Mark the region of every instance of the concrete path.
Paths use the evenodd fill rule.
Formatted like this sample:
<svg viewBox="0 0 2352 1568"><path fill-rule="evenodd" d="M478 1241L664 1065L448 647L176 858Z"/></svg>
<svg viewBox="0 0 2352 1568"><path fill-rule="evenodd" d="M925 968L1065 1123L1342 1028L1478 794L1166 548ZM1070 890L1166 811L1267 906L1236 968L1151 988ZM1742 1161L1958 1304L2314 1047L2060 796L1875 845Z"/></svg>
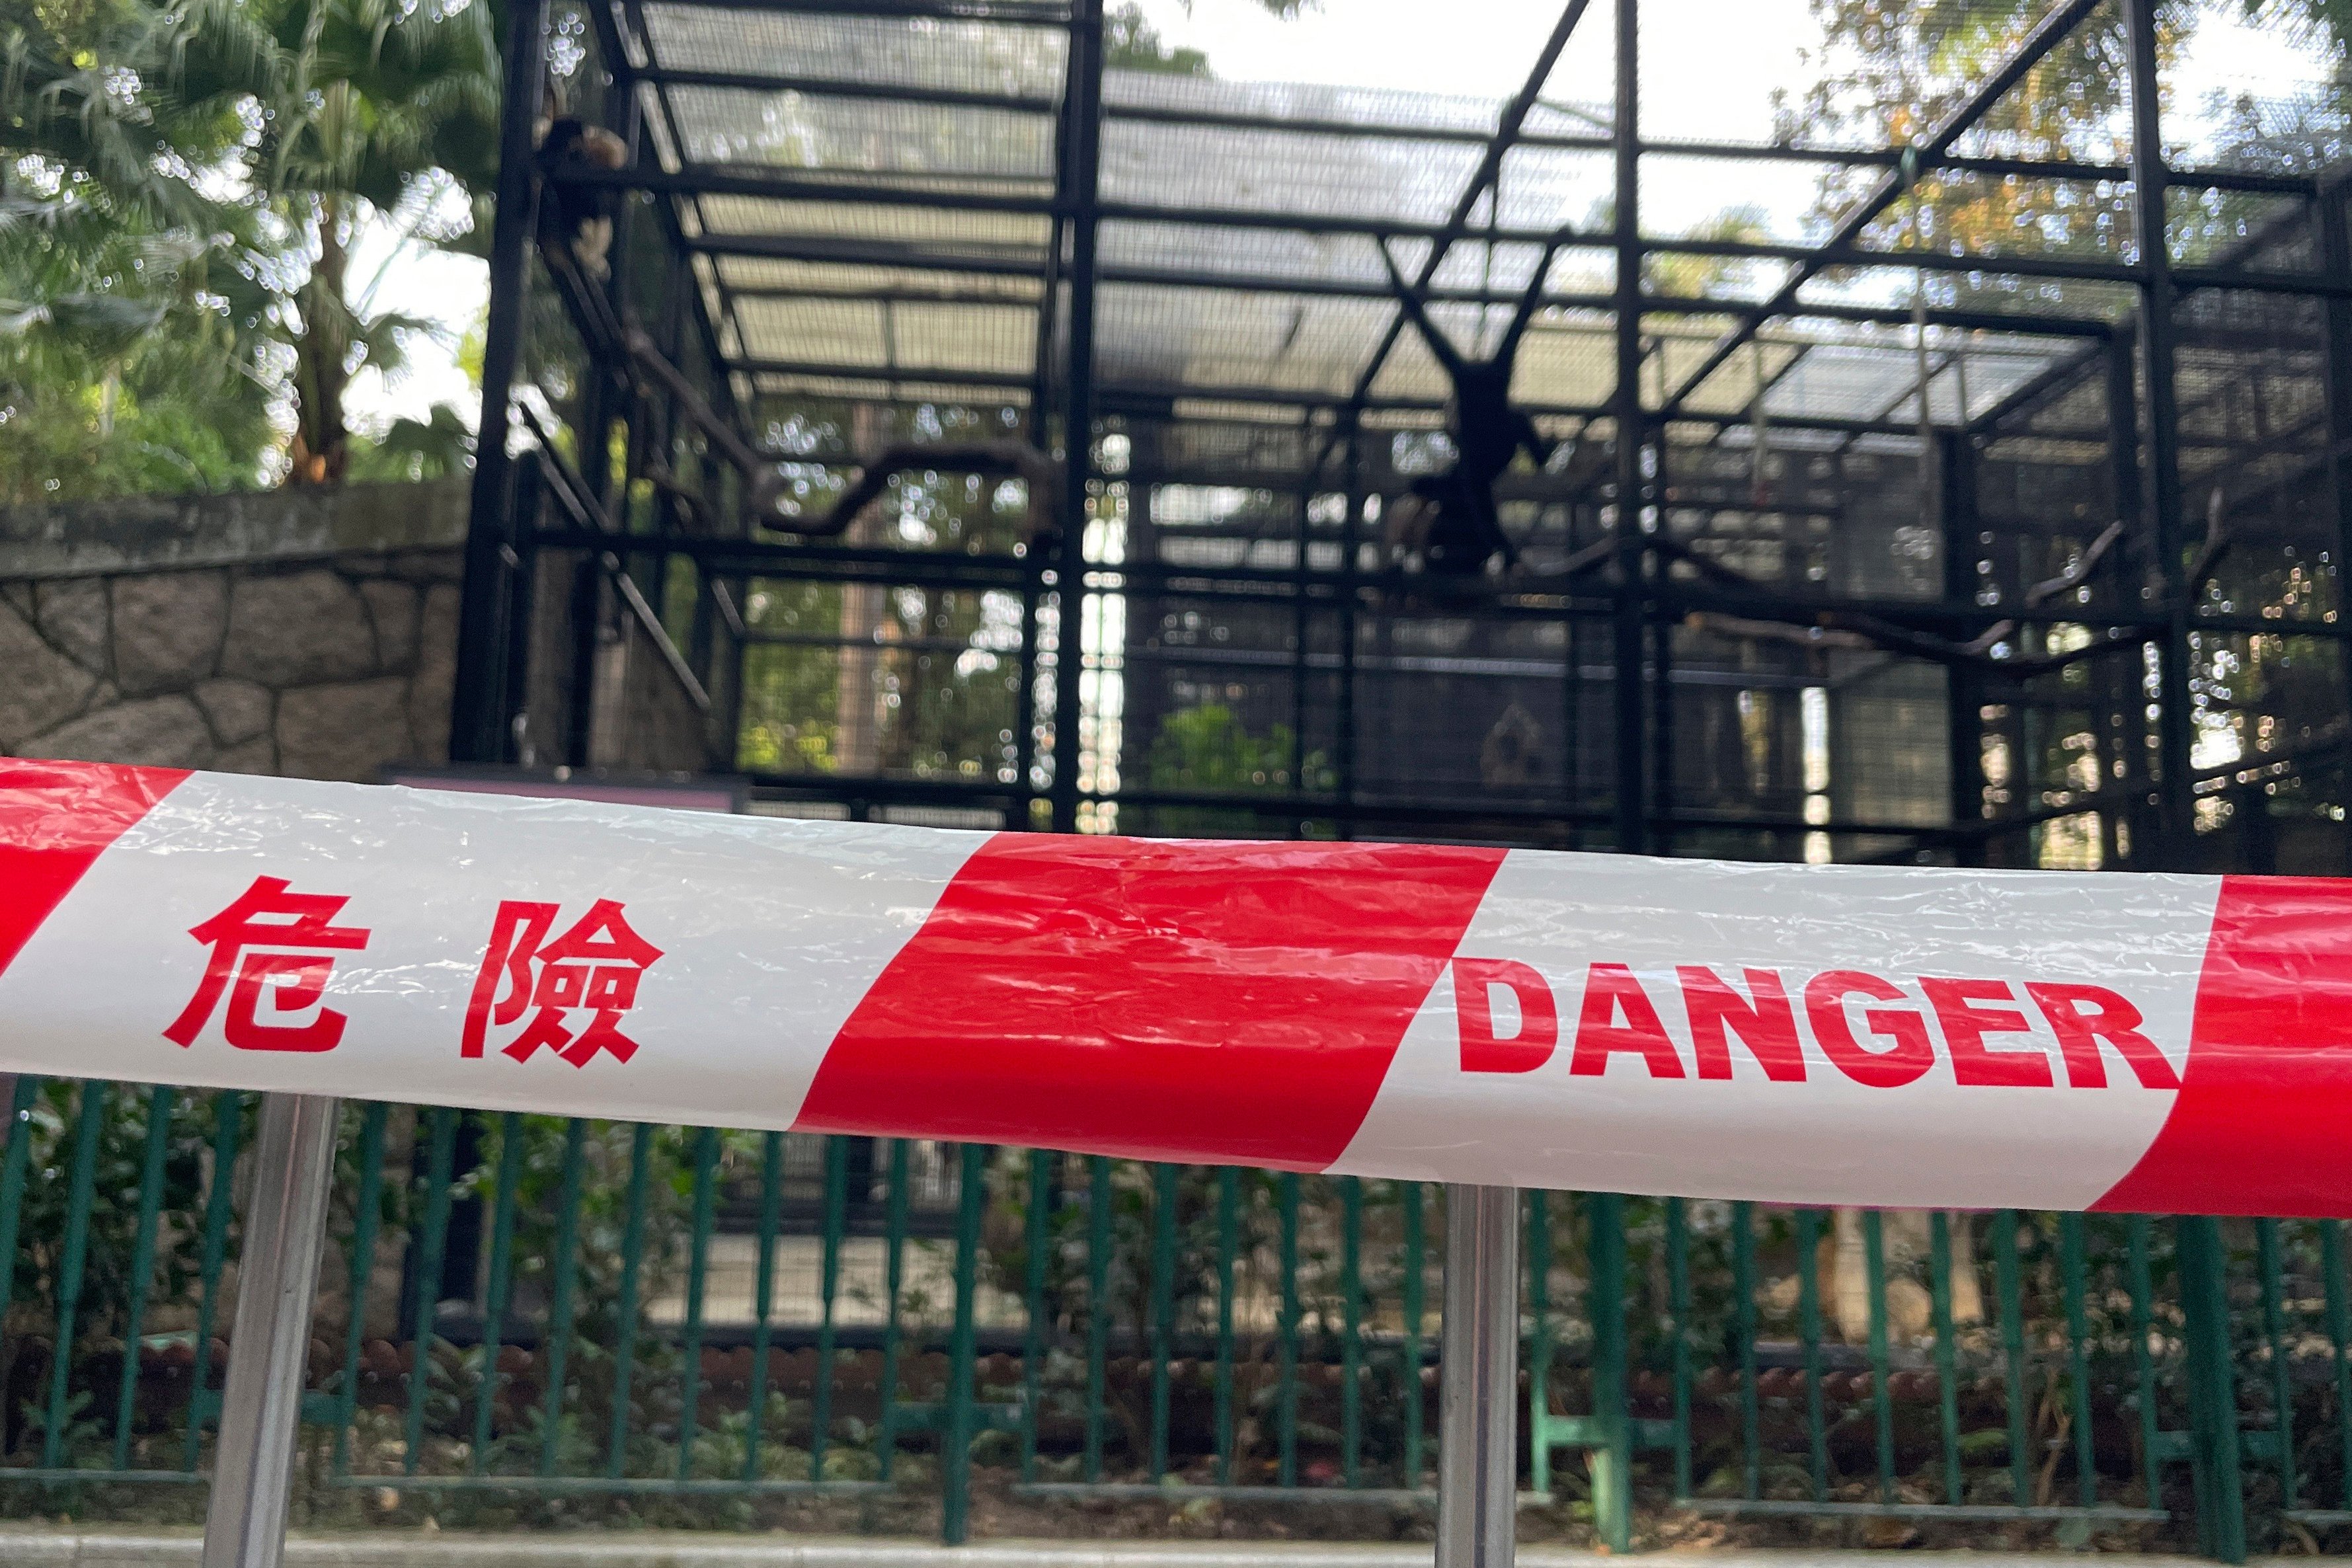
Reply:
<svg viewBox="0 0 2352 1568"><path fill-rule="evenodd" d="M560 1532L491 1535L414 1531L294 1537L287 1549L287 1568L1427 1568L1433 1557L1429 1547L1323 1543L994 1542L951 1549L923 1542L793 1536L726 1536L676 1532ZM200 1536L192 1531L40 1529L0 1524L0 1563L9 1568L194 1568ZM2066 1552L1661 1552L1641 1559L1660 1568L2053 1568L2081 1558ZM1628 1568L1624 1561L1596 1552L1528 1547L1517 1558L1526 1568ZM2196 1568L2197 1559L2105 1554L2095 1559L2096 1568ZM2276 1559L2278 1568L2348 1568L2352 1559Z"/></svg>

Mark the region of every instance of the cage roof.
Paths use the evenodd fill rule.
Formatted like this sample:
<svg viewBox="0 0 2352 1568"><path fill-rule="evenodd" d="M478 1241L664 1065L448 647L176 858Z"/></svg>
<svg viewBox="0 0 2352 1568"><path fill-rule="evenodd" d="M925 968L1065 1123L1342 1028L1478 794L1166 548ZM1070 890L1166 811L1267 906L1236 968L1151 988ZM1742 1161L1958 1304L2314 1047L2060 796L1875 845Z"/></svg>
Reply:
<svg viewBox="0 0 2352 1568"><path fill-rule="evenodd" d="M1443 251L1430 279L1434 320L1465 347L1488 342L1555 237L1540 312L1518 358L1515 395L1532 412L1601 412L1614 392L1612 109L1538 89L1517 121L1505 99L1106 71L1096 189L1095 363L1097 404L1434 409L1447 390L1433 355L1397 319L1377 245L1385 235L1409 275ZM1055 4L888 5L857 16L798 2L654 3L635 6L635 68L669 200L675 201L740 392L1021 403L1049 385L1070 311L1072 159L1065 116L1071 49L1066 6ZM1651 405L1706 420L1773 420L1897 427L1916 419L1923 358L1933 418L1977 417L2075 362L2129 294L2115 280L1915 271L1898 251L1880 266L1812 266L1797 247L1675 254L1643 278ZM1720 353L1724 334L1769 300L1776 307L1744 353ZM1903 316L1921 290L1943 317L1976 323L1914 331ZM1490 195L1462 209L1489 159L1498 167ZM1697 157L1698 146L1645 142L1644 153Z"/></svg>

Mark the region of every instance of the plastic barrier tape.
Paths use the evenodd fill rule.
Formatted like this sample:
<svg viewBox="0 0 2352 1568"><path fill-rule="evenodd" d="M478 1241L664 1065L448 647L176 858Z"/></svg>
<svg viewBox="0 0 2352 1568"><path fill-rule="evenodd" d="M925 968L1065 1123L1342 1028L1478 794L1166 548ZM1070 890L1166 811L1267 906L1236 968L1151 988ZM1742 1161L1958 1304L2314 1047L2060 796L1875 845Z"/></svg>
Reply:
<svg viewBox="0 0 2352 1568"><path fill-rule="evenodd" d="M1417 846L1145 841L780 820L0 759L0 1068L630 1119L1034 1144L1117 1155L1443 1180L1827 1204L2352 1215L2352 884L2329 880L1792 867Z"/></svg>

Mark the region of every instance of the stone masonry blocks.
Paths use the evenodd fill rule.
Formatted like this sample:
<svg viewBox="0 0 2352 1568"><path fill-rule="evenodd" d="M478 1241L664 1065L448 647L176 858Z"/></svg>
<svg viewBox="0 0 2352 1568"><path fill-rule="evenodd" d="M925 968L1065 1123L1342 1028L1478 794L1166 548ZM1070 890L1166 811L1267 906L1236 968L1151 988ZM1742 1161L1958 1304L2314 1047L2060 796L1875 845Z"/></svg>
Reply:
<svg viewBox="0 0 2352 1568"><path fill-rule="evenodd" d="M391 678L305 688L283 692L278 700L276 731L280 768L287 776L372 783L384 765L414 757L415 752L407 717L408 682L404 678Z"/></svg>
<svg viewBox="0 0 2352 1568"><path fill-rule="evenodd" d="M38 628L51 644L96 675L106 676L113 671L110 659L110 612L104 583L92 580L69 580L37 584L37 599Z"/></svg>
<svg viewBox="0 0 2352 1568"><path fill-rule="evenodd" d="M0 753L372 782L388 763L443 761L455 668L464 488L383 486L345 490L41 509L39 517L0 513ZM457 511L420 529L415 515L454 502Z"/></svg>
<svg viewBox="0 0 2352 1568"><path fill-rule="evenodd" d="M199 683L193 694L219 742L226 747L266 736L272 726L274 694L257 683L233 679L220 679Z"/></svg>
<svg viewBox="0 0 2352 1568"><path fill-rule="evenodd" d="M451 584L438 584L427 590L423 605L418 662L410 696L409 721L417 746L417 760L427 763L446 763L448 753L449 718L454 695L460 590Z"/></svg>
<svg viewBox="0 0 2352 1568"><path fill-rule="evenodd" d="M213 771L254 775L276 775L278 772L277 747L271 736L264 735L239 744L222 748L208 765Z"/></svg>
<svg viewBox="0 0 2352 1568"><path fill-rule="evenodd" d="M391 580L373 580L362 584L359 590L368 607L375 636L379 668L389 670L408 668L416 659L419 627L419 595L415 587Z"/></svg>
<svg viewBox="0 0 2352 1568"><path fill-rule="evenodd" d="M38 736L31 749L38 754L61 760L142 763L155 766L202 767L211 761L215 748L197 706L186 696L173 695L123 702L99 710Z"/></svg>
<svg viewBox="0 0 2352 1568"><path fill-rule="evenodd" d="M312 568L287 574L246 578L236 583L231 595L226 642L221 658L221 671L280 688L353 679L374 673L379 666L375 640L364 599L350 583L331 569Z"/></svg>
<svg viewBox="0 0 2352 1568"><path fill-rule="evenodd" d="M112 586L114 664L117 684L132 695L184 689L194 680L211 675L216 665L228 623L229 589L224 573L201 571L117 578Z"/></svg>
<svg viewBox="0 0 2352 1568"><path fill-rule="evenodd" d="M0 684L0 746L14 751L29 739L79 712L101 681L50 646L16 609L0 605L0 668L8 671L8 679Z"/></svg>

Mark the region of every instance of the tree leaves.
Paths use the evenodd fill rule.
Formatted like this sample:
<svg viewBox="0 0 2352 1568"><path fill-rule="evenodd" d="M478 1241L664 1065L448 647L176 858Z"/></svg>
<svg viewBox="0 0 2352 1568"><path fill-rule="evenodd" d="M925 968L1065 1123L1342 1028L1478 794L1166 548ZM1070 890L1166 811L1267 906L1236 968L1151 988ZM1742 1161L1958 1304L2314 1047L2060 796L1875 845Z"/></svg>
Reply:
<svg viewBox="0 0 2352 1568"><path fill-rule="evenodd" d="M344 254L366 224L392 213L436 168L479 192L488 183L496 141L499 71L489 3L454 6L371 0L0 0L0 371L19 406L47 408L57 440L89 402L82 391L138 382L132 360L192 356L213 370L189 379L192 396L228 395L252 479L269 433L268 404L291 405L311 471L331 479L344 462L343 394L362 365L397 370L408 335L436 324L374 311L345 296ZM112 420L89 412L83 421L94 444L112 439Z"/></svg>
<svg viewBox="0 0 2352 1568"><path fill-rule="evenodd" d="M38 327L50 326L73 333L89 343L112 343L125 348L139 336L161 324L168 313L168 306L161 301L133 299L113 294L79 292L56 296L45 300L17 300L0 296L0 337L17 337Z"/></svg>

